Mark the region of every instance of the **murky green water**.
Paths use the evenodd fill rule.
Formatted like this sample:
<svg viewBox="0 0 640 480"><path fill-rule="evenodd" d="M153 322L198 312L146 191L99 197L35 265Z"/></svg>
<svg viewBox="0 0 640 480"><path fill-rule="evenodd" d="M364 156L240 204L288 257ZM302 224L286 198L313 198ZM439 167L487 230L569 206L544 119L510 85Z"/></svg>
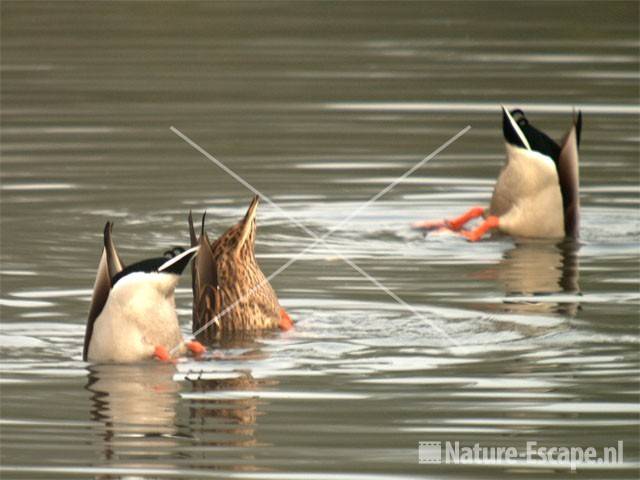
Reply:
<svg viewBox="0 0 640 480"><path fill-rule="evenodd" d="M639 267L638 3L632 2L515 4L499 3L322 4L302 3L50 3L2 2L1 364L1 478L358 478L566 478L570 470L550 464L481 465L418 464L418 441L458 441L465 445L514 446L522 450L528 440L542 445L607 447L624 440L624 463L617 465L580 465L572 478L635 478L638 469L639 369L638 343ZM296 220L321 235L468 124L468 133L329 237L329 245L315 249L274 279L273 284L298 326L294 331L222 348L204 362L186 361L177 365L89 366L81 361L84 326L105 220L115 220L115 237L127 262L188 242L186 213L207 208L211 232L219 233L241 216L252 194L168 129L173 125L278 203ZM499 103L523 107L538 124L558 138L569 124L572 105L581 106L585 114L581 163L583 223L580 244L495 240L471 245L454 237L423 237L407 227L412 220L450 216L487 201L503 157ZM272 272L312 242L308 234L264 201L259 211L258 256L265 272ZM177 301L186 333L190 322L189 278L183 279ZM340 259L338 253L351 260L414 309L410 311Z"/></svg>

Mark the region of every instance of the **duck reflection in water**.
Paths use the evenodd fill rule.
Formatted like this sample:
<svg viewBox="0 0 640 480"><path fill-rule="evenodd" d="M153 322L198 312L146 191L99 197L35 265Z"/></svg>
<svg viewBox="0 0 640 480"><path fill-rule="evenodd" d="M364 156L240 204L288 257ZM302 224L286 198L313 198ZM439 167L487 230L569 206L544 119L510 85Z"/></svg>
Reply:
<svg viewBox="0 0 640 480"><path fill-rule="evenodd" d="M244 395L243 391L257 391L277 385L277 380L255 379L252 375L250 365L253 361L262 362L266 357L256 335L245 337L235 335L230 338L221 338L216 346L216 352L224 351L208 361L176 365L168 363L114 364L92 365L86 389L91 393L92 408L91 419L102 424L99 434L104 463L110 468L173 469L184 467L185 461L191 468L195 465L205 468L240 470L255 470L256 424L261 414L260 407L264 402L256 395ZM242 447L238 457L230 463L229 452L215 447ZM192 369L180 374L183 366ZM188 419L183 415L188 407Z"/></svg>
<svg viewBox="0 0 640 480"><path fill-rule="evenodd" d="M238 355L227 354L218 362L218 366L225 363L232 368L222 369L218 368L186 375L185 384L190 386L189 403L190 429L194 435L202 439L202 443L208 446L225 446L248 447L256 445L255 426L260 413L259 406L265 402L257 397L257 391L277 385L277 381L270 379L254 379L250 368L243 368L247 362L264 360L266 357L255 337L233 337L219 339L219 346L228 351L238 349L243 350ZM244 392L256 391L256 395L244 394Z"/></svg>
<svg viewBox="0 0 640 480"><path fill-rule="evenodd" d="M474 278L497 281L506 295L502 304L493 308L497 310L518 313L562 314L572 316L576 314L580 307L578 299L580 292L579 281L578 242L570 239L557 243L541 240L521 240L512 248L504 253L503 257L498 264L474 274ZM555 294L566 294L566 300Z"/></svg>
<svg viewBox="0 0 640 480"><path fill-rule="evenodd" d="M136 364L99 364L90 366L86 388L91 394L92 407L91 419L104 425L104 430L100 434L105 461L111 467L144 468L174 468L169 459L178 443L177 434L176 409L179 402L180 383L174 381L175 366L171 364L151 362ZM162 461L163 456L167 458L167 463Z"/></svg>

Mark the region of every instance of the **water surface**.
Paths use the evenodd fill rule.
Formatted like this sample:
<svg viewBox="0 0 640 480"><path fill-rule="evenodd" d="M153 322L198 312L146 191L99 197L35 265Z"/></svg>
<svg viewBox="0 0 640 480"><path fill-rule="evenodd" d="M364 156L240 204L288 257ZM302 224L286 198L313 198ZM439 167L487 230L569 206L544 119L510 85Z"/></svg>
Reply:
<svg viewBox="0 0 640 480"><path fill-rule="evenodd" d="M419 465L418 441L447 441L522 448L528 440L550 445L607 447L624 440L624 463L616 466L580 465L575 478L635 478L638 467L638 306L639 302L638 3L343 3L128 3L2 2L1 332L1 478L359 478L566 478L569 469L552 465ZM216 236L242 216L253 194L169 130L173 125L281 206L289 216L263 201L258 213L258 258L268 274L314 242L292 219L321 236L468 124L471 130L275 278L272 283L297 324L294 331L221 346L200 362L189 360L175 365L89 365L81 361L84 328L105 221L115 221L115 237L125 261L134 261L187 242L186 214L207 209L209 233ZM573 106L585 111L581 156L582 228L579 243L498 239L472 244L451 236L424 236L408 227L413 220L456 215L472 205L487 203L503 157L499 104L524 107L534 122L558 139L569 126ZM184 278L176 297L185 334L190 326L190 281ZM341 254L367 273L378 285L340 259Z"/></svg>

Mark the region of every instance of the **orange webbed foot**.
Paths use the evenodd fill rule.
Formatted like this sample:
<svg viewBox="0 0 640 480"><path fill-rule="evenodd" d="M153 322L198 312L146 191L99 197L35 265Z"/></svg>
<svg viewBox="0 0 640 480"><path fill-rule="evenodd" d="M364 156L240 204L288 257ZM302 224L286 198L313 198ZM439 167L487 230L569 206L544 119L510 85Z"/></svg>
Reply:
<svg viewBox="0 0 640 480"><path fill-rule="evenodd" d="M173 361L173 360L168 350L164 346L160 345L159 345L155 347L153 357L158 360L162 362L169 362Z"/></svg>
<svg viewBox="0 0 640 480"><path fill-rule="evenodd" d="M483 215L484 213L484 207L473 207L463 214L451 220L445 221L446 226L452 230L459 231L467 222Z"/></svg>
<svg viewBox="0 0 640 480"><path fill-rule="evenodd" d="M473 231L464 231L460 232L460 236L461 235L471 242L475 242L479 241L482 237L482 234L478 234L475 230Z"/></svg>
<svg viewBox="0 0 640 480"><path fill-rule="evenodd" d="M459 233L473 243L481 239L489 230L494 229L499 227L499 217L495 216L489 216L480 226L473 230L469 231L463 231Z"/></svg>
<svg viewBox="0 0 640 480"><path fill-rule="evenodd" d="M193 341L186 342L186 346L189 351L195 356L199 356L205 353L206 351L206 347L199 342L195 340L191 340Z"/></svg>
<svg viewBox="0 0 640 480"><path fill-rule="evenodd" d="M292 329L294 325L293 322L290 317L287 313L284 308L280 308L280 314L279 327L281 330L286 331Z"/></svg>
<svg viewBox="0 0 640 480"><path fill-rule="evenodd" d="M476 206L478 207L473 207L463 214L451 220L431 220L415 222L412 224L412 228L431 231L432 230L444 230L457 231L461 230L464 225L471 220L484 215L485 210L484 207Z"/></svg>

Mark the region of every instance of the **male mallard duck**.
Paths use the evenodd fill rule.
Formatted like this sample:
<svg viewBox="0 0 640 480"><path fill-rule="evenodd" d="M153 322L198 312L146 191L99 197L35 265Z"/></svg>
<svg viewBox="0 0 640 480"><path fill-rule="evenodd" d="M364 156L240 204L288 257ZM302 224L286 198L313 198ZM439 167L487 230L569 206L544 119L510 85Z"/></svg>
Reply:
<svg viewBox="0 0 640 480"><path fill-rule="evenodd" d="M155 357L164 360L171 359L169 352L176 348L182 353L188 348L195 353L201 353L204 349L197 341L184 344L176 313L174 293L180 275L198 249L193 247L170 258L161 257L144 260L126 267L118 254L111 236L112 224L108 221L104 230L104 245L94 286L92 300L84 338L83 359L98 362L133 362Z"/></svg>
<svg viewBox="0 0 640 480"><path fill-rule="evenodd" d="M259 199L256 195L252 201L244 218L221 235L215 242L211 243L204 229L204 214L199 240L196 236L191 211L189 215L189 227L192 247L199 246L199 253L192 266L193 308L193 332L198 340L209 342L216 338L229 336L243 332L280 328L285 330L291 328L293 324L287 313L280 305L275 292L261 270L255 258L256 214Z"/></svg>
<svg viewBox="0 0 640 480"><path fill-rule="evenodd" d="M457 232L469 221L480 216L484 217L484 222L474 230L459 232L471 241L477 241L487 232L493 229L514 236L546 238L553 238L566 236L577 237L579 228L579 185L578 152L582 122L581 112L574 116L573 125L564 137L560 145L529 123L521 109L509 112L503 108L503 132L506 146L507 160L498 177L489 208L475 207L464 214L452 220L416 222L414 228L431 229L443 227Z"/></svg>

